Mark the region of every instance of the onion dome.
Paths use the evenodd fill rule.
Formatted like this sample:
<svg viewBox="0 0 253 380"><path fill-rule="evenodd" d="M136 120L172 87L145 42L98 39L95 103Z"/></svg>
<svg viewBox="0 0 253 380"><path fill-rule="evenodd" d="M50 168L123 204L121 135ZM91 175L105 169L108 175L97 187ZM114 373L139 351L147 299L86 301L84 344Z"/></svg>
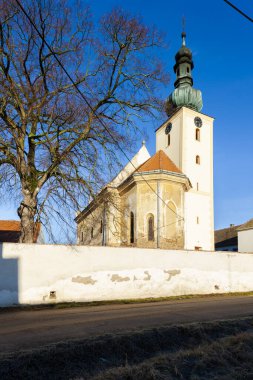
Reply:
<svg viewBox="0 0 253 380"><path fill-rule="evenodd" d="M192 53L190 49L186 47L186 35L183 31L182 36L182 45L175 57L176 62L174 66L174 71L176 74L176 80L174 84L175 89L166 101L166 110L168 117L172 114L176 108L184 106L191 108L199 112L203 106L201 90L197 90L192 87L193 83L192 72L194 65L192 58Z"/></svg>

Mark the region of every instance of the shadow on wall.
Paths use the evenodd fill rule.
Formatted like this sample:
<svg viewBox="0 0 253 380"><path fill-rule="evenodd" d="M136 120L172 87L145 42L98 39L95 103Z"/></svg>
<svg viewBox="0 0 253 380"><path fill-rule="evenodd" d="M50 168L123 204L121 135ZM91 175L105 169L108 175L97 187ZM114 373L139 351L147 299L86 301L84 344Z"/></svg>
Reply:
<svg viewBox="0 0 253 380"><path fill-rule="evenodd" d="M3 306L14 305L19 303L19 299L18 294L19 291L18 286L18 258L3 258L3 244L0 244L0 269L1 267L0 274L0 307Z"/></svg>

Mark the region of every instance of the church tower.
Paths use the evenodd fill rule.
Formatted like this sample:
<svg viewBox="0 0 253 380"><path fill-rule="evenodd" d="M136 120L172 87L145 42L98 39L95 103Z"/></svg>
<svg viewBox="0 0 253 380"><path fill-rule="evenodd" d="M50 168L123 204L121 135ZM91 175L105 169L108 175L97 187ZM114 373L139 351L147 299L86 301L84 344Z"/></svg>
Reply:
<svg viewBox="0 0 253 380"><path fill-rule="evenodd" d="M156 151L163 150L190 180L192 186L191 190L185 193L184 198L184 220L185 242L185 249L206 250L214 250L214 224L213 199L213 118L202 113L201 112L203 104L201 91L193 88L193 84L192 71L194 67L191 50L186 47L186 35L183 31L182 36L182 45L175 57L176 62L174 66L174 71L176 75L176 80L174 84L175 89L166 101L166 111L169 119L160 127L156 130Z"/></svg>

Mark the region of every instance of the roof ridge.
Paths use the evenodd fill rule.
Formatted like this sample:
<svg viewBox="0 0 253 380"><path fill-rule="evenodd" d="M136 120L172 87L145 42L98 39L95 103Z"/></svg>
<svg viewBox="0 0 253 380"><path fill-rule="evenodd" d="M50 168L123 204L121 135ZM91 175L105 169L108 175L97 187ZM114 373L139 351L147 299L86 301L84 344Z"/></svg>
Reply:
<svg viewBox="0 0 253 380"><path fill-rule="evenodd" d="M160 149L152 156L135 170L139 172L142 171L150 171L157 170L159 169L182 174L182 172L177 166L170 158L162 149Z"/></svg>

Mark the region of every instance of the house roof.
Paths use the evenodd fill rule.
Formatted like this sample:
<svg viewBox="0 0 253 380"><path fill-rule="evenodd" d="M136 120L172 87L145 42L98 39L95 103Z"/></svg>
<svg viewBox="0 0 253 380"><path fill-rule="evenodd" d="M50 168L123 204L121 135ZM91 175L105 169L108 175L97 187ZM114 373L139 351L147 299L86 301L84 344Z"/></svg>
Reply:
<svg viewBox="0 0 253 380"><path fill-rule="evenodd" d="M215 244L217 244L224 241L229 240L233 238L237 238L237 230L240 225L231 225L230 227L218 230L215 231Z"/></svg>
<svg viewBox="0 0 253 380"><path fill-rule="evenodd" d="M20 232L21 228L20 223L20 221L10 220L0 220L0 231L13 231Z"/></svg>
<svg viewBox="0 0 253 380"><path fill-rule="evenodd" d="M10 242L17 243L19 240L21 229L20 223L19 221L9 220L0 220L0 242Z"/></svg>
<svg viewBox="0 0 253 380"><path fill-rule="evenodd" d="M158 170L163 170L182 174L181 170L174 164L172 160L168 157L164 151L160 150L158 152L141 165L137 168L136 172L144 172Z"/></svg>
<svg viewBox="0 0 253 380"><path fill-rule="evenodd" d="M12 220L0 220L0 242L13 242L15 243L19 241L19 239L21 232L21 225L20 221ZM40 223L36 223L34 235L34 242L37 242L40 233L41 225Z"/></svg>
<svg viewBox="0 0 253 380"><path fill-rule="evenodd" d="M243 224L239 226L238 225L237 231L240 231L249 229L253 229L253 219L250 219L250 220Z"/></svg>

